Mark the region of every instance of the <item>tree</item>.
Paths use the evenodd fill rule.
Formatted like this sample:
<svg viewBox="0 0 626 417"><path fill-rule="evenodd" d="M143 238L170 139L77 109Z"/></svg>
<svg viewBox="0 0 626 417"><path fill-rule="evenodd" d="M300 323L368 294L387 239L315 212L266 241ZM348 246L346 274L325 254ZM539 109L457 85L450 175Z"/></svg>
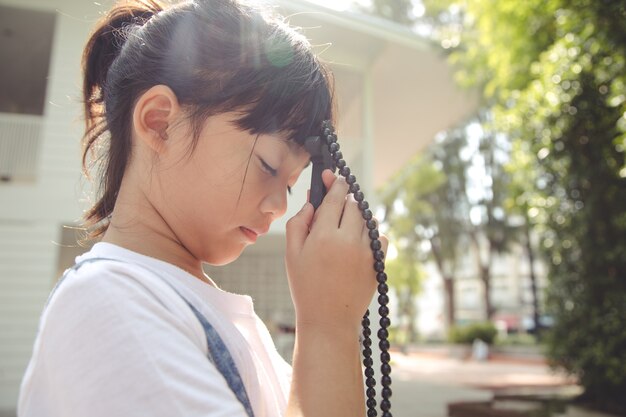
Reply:
<svg viewBox="0 0 626 417"><path fill-rule="evenodd" d="M541 250L549 265L548 308L557 321L548 338L550 360L577 376L585 389L584 398L599 407L626 413L626 328L626 255L626 99L626 2L622 0L532 0L525 1L451 0L424 0L435 31L447 45L459 44L450 59L459 67L458 78L463 84L480 87L484 104L495 117L494 126L513 140L515 151L510 168L534 172L526 184L519 182L511 199L526 210L525 218L541 232Z"/></svg>
<svg viewBox="0 0 626 417"><path fill-rule="evenodd" d="M447 174L452 170L457 170L452 175L458 175L463 172L462 177L457 177L456 190L454 179L446 184L452 187L444 187L441 192L430 195L436 208L435 213L441 214L440 218L434 220L438 227L425 226L424 230L428 233L436 231L429 240L432 256L443 279L446 296L446 312L447 322L452 325L455 321L453 265L456 265L456 247L452 250L449 246L452 241L456 245L463 235L468 237L474 252L478 274L484 289L485 318L491 319L495 312L491 298L491 266L493 255L504 251L513 236L513 231L508 225L508 220L503 207L505 197L505 176L502 159L495 156L502 153L495 134L490 134L489 130L483 129L485 136L481 138L481 145L475 157L485 169L483 193L480 201L468 199L467 166L445 166L443 171ZM412 12L413 4L412 0L373 0L365 11L410 27L417 21ZM466 126L462 126L449 132L448 144L461 143L465 146ZM446 150L445 154L439 154L438 163L445 165L446 161L452 163L455 157L459 162L461 148ZM447 13L446 23L457 27L459 15L446 8L440 8L438 13ZM475 223L468 221L467 216L470 210L481 215ZM478 114L479 121L490 113L488 109ZM466 210L461 227L458 219L463 216L462 210ZM445 212L448 207L457 212L453 214ZM453 223L447 222L453 218L458 220ZM448 225L454 225L455 229L449 230ZM427 220L416 216L415 220ZM445 195L450 190L454 191Z"/></svg>
<svg viewBox="0 0 626 417"><path fill-rule="evenodd" d="M442 179L440 186L425 195L425 199L432 208L431 216L414 217L418 230L423 230L428 241L432 257L443 280L446 314L446 321L449 328L455 325L456 319L455 282L462 236L467 223L466 208L462 205L467 201L458 199L458 195L465 195L467 166L467 161L461 158L461 150L466 144L464 135L441 136L440 142L430 149L428 154ZM419 175L418 171L413 175Z"/></svg>
<svg viewBox="0 0 626 417"><path fill-rule="evenodd" d="M478 115L477 119L470 122L468 126L454 130L468 136L473 130L473 140L477 144L467 148L470 152L470 163L466 169L474 171L465 175L468 182L464 188L464 193L456 195L456 199L467 199L465 206L469 209L470 220L468 224L467 235L474 250L478 275L483 285L485 316L486 320L491 320L496 312L491 295L492 275L492 263L496 254L501 254L508 250L509 244L515 237L515 230L510 226L507 213L504 209L504 205L509 179L503 167L508 159L508 140L504 136L494 133L488 122L489 112L483 112Z"/></svg>
<svg viewBox="0 0 626 417"><path fill-rule="evenodd" d="M484 288L485 317L490 320L495 312L491 298L491 266L494 255L505 251L513 236L503 205L508 176L504 173L503 165L507 157L505 140L497 138L488 131L474 128L481 125L474 122L446 132L426 152L404 168L399 176L385 188L386 220L393 236L416 243L416 247L427 247L430 256L421 256L433 260L442 278L445 291L446 321L448 326L455 325L455 278L460 250L469 243L476 260L476 270ZM402 202L400 210L394 210L398 202Z"/></svg>
<svg viewBox="0 0 626 417"><path fill-rule="evenodd" d="M455 323L454 278L456 267L459 231L463 228L457 205L447 203L453 196L460 181L451 180L448 171L444 171L444 164L434 164L433 154L416 156L382 191L383 203L386 207L384 220L389 225L391 238L400 243L404 250L413 252L412 259L416 261L423 261L432 256L438 268L444 284L446 304L446 320L449 327ZM453 174L464 175L464 169L449 170ZM454 156L459 153L449 153Z"/></svg>
<svg viewBox="0 0 626 417"><path fill-rule="evenodd" d="M415 257L416 253L411 248L411 244L407 247L403 246L398 246L398 257L386 261L386 270L389 277L389 286L394 289L398 300L398 310L400 322L404 321L407 323L406 328L406 334L403 340L403 346L417 342L418 334L416 323L417 313L415 306L416 296L419 294L423 273L418 261Z"/></svg>
<svg viewBox="0 0 626 417"><path fill-rule="evenodd" d="M533 333L540 340L542 324L540 319L541 313L539 302L538 286L535 268L536 251L531 234L541 233L541 222L537 221L537 210L533 208L531 195L533 194L529 189L529 184L536 184L538 180L538 174L533 165L533 158L529 151L529 141L518 141L513 143L512 158L505 166L510 178L506 197L504 203L505 210L509 213L510 217L520 233L520 241L524 246L528 263L532 302L533 322Z"/></svg>

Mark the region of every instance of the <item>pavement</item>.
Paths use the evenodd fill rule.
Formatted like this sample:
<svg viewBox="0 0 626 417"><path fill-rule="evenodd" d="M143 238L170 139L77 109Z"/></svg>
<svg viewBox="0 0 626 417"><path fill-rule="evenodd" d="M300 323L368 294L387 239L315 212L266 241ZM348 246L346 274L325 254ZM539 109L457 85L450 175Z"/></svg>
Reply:
<svg viewBox="0 0 626 417"><path fill-rule="evenodd" d="M443 352L421 351L404 354L392 351L392 376L393 382L392 411L394 417L448 417L447 406L450 402L469 401L491 401L495 394L550 394L563 397L573 397L580 393L581 389L572 378L562 373L552 371L542 357L527 358L502 355L496 355L485 361L451 357ZM611 417L605 414L568 406L566 413L559 417Z"/></svg>
<svg viewBox="0 0 626 417"><path fill-rule="evenodd" d="M392 406L392 412L394 417L447 417L447 404L451 402L460 401L487 401L492 398L492 394L488 391L459 386L453 386L445 384L421 381L421 380L402 379L394 367L392 387L393 393L391 400Z"/></svg>

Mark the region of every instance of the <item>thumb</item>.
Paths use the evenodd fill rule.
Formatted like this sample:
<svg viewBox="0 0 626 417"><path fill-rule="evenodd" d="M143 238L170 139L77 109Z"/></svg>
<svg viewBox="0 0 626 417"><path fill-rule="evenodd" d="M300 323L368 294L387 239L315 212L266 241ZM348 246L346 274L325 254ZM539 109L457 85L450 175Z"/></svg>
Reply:
<svg viewBox="0 0 626 417"><path fill-rule="evenodd" d="M287 256L296 255L300 252L309 233L309 228L310 228L314 212L312 204L307 201L299 212L290 219L289 220L286 225L286 246Z"/></svg>

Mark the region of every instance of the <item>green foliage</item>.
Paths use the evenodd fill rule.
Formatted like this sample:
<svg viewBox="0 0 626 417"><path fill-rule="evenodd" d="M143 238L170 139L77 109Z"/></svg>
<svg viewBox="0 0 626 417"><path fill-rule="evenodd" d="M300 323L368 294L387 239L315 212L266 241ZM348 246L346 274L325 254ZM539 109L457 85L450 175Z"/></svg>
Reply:
<svg viewBox="0 0 626 417"><path fill-rule="evenodd" d="M460 140L446 140L438 147L432 149L427 154L419 155L392 180L381 192L386 209L385 221L389 226L389 234L400 251L405 253L416 262L434 258L442 276L449 283L446 289L447 302L446 308L448 322L454 322L453 277L457 261L458 241L465 224L466 212L454 203L458 194L464 192L465 180L465 162L459 158L459 151L464 143L461 136Z"/></svg>
<svg viewBox="0 0 626 417"><path fill-rule="evenodd" d="M446 177L442 170L437 168L429 157L419 155L388 184L381 192L383 196L383 203L388 209L386 219L391 225L390 234L397 239L406 238L415 235L415 224L423 224L425 220L433 218L437 214L437 210L430 200L429 196L436 192L446 182ZM397 200L402 201L405 210L401 211L394 210L394 205Z"/></svg>
<svg viewBox="0 0 626 417"><path fill-rule="evenodd" d="M436 215L437 211L430 200L429 196L438 190L445 181L445 175L433 165L431 160L423 156L418 156L387 185L380 192L383 197L382 202L386 208L385 221L390 227L388 233L395 243L399 250L412 255L406 255L418 260L423 260L426 255L419 244L424 239L423 229L415 226L427 223L431 223L431 219ZM399 204L403 207L399 208L395 204Z"/></svg>
<svg viewBox="0 0 626 417"><path fill-rule="evenodd" d="M398 310L399 321L405 325L398 326L395 336L395 342L404 345L417 342L418 334L416 323L417 312L415 306L416 297L419 293L421 288L421 284L424 274L417 261L415 260L413 252L405 247L399 247L398 255L396 258L387 260L385 270L389 278L388 284L396 293L398 301Z"/></svg>
<svg viewBox="0 0 626 417"><path fill-rule="evenodd" d="M595 278L602 282L597 285L590 285L577 277L571 282L576 288L563 295L567 298L562 308L557 311L559 323L549 335L547 341L551 349L551 360L554 365L564 366L568 369L576 371L582 385L586 388L584 397L594 403L601 401L613 412L626 413L623 396L626 388L626 331L624 318L626 314L624 291L607 290L602 288L610 283L606 276L596 275ZM559 285L559 292L564 289ZM576 293L573 298L571 293Z"/></svg>
<svg viewBox="0 0 626 417"><path fill-rule="evenodd" d="M450 329L448 337L450 342L460 344L471 344L474 340L478 339L490 345L493 344L497 335L497 330L494 324L490 322L477 322L463 326L455 326Z"/></svg>
<svg viewBox="0 0 626 417"><path fill-rule="evenodd" d="M537 338L530 334L522 333L516 333L514 334L509 334L505 336L500 337L500 336L496 338L495 343L498 346L540 346L537 340Z"/></svg>
<svg viewBox="0 0 626 417"><path fill-rule="evenodd" d="M409 290L412 295L418 295L424 272L406 251L401 250L396 258L386 260L385 270L389 276L388 283L392 288L401 291Z"/></svg>
<svg viewBox="0 0 626 417"><path fill-rule="evenodd" d="M549 267L548 303L556 324L547 339L551 362L577 376L585 389L585 397L598 407L626 411L626 330L626 185L626 0L530 0L526 1L456 0L424 0L441 43L456 46L450 57L458 66L457 76L462 83L480 88L483 94L483 103L494 116L492 127L511 138L513 145L508 171L512 179L506 204L509 211L521 215L541 235L541 249Z"/></svg>
<svg viewBox="0 0 626 417"><path fill-rule="evenodd" d="M485 102L491 102L495 99L506 99L512 90L523 87L527 81L528 68L550 42L554 35L553 21L551 17L558 8L560 2L552 0L501 1L497 2L481 0L424 0L427 12L438 22L435 27L442 42L449 41L448 45L458 45L451 55L451 60L457 67L457 80L464 86L481 86ZM526 41L532 38L532 42Z"/></svg>
<svg viewBox="0 0 626 417"><path fill-rule="evenodd" d="M446 291L447 323L454 323L454 277L456 273L459 247L469 245L476 261L475 270L485 288L485 316L490 319L495 310L489 297L491 284L491 259L494 253L504 253L515 236L515 230L510 226L505 206L509 176L504 170L508 143L506 138L496 135L478 122L487 115L480 115L470 125L451 130L437 138L435 143L401 170L382 192L387 209L385 220L390 226L390 234L413 245L426 248L421 255L422 260L428 258L434 261L444 281Z"/></svg>

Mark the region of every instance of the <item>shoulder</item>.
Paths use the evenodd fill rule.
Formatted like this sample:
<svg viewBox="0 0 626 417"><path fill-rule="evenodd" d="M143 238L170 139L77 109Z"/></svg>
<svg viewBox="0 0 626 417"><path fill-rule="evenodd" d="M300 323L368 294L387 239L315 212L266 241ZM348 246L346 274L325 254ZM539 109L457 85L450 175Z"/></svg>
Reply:
<svg viewBox="0 0 626 417"><path fill-rule="evenodd" d="M242 408L220 374L207 358L206 339L202 328L189 308L176 292L151 272L140 267L113 261L100 261L81 265L77 270L68 272L51 299L42 318L42 323L29 371L23 385L22 403L27 404L42 394L75 411L62 415L152 415L156 416L177 415L224 415L243 416Z"/></svg>
<svg viewBox="0 0 626 417"><path fill-rule="evenodd" d="M120 304L121 301L152 302L160 302L165 308L174 301L178 301L180 297L168 284L155 273L144 267L129 262L111 259L93 259L87 259L68 270L58 282L51 296L48 308L55 308L61 298L65 304L69 302L86 306L101 302L111 305Z"/></svg>
<svg viewBox="0 0 626 417"><path fill-rule="evenodd" d="M167 289L158 279L136 265L120 261L105 259L88 259L67 270L57 283L50 296L46 311L55 311L69 305L76 309L91 309L109 306L113 307L118 305L132 307L127 302L132 300L140 302L148 302L152 300L149 295L167 293Z"/></svg>
<svg viewBox="0 0 626 417"><path fill-rule="evenodd" d="M202 329L184 300L165 282L149 270L134 264L112 260L98 260L85 262L75 269L69 270L57 285L42 316L41 329L43 333L72 334L74 338L96 332L107 334L124 331L124 329L133 328L137 331L156 326L179 332L189 338L200 348L205 348L206 344Z"/></svg>

